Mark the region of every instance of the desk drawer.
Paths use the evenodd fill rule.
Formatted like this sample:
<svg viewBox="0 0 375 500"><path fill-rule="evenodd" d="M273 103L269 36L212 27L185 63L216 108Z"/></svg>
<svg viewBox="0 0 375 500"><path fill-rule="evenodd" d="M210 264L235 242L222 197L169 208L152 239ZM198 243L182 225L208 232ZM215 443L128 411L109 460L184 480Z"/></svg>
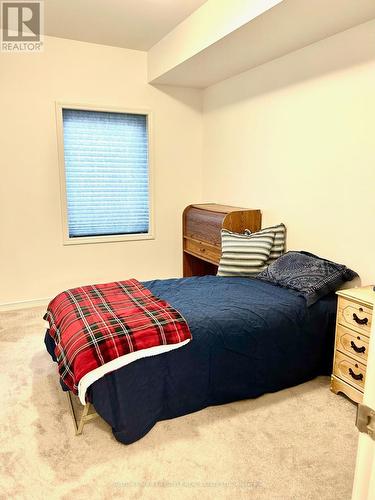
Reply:
<svg viewBox="0 0 375 500"><path fill-rule="evenodd" d="M361 305L353 301L348 300L342 297L339 298L338 317L338 323L351 329L366 335L368 338L371 330L372 316L372 309L363 305Z"/></svg>
<svg viewBox="0 0 375 500"><path fill-rule="evenodd" d="M369 345L368 338L365 336L340 325L337 325L336 340L336 348L343 353L346 354L359 361L366 364L367 362L368 349Z"/></svg>
<svg viewBox="0 0 375 500"><path fill-rule="evenodd" d="M218 264L220 260L221 253L221 249L212 245L206 244L208 243L186 238L184 240L184 250L195 255L200 257L202 259Z"/></svg>
<svg viewBox="0 0 375 500"><path fill-rule="evenodd" d="M354 360L348 356L336 350L334 368L334 375L339 378L349 383L349 384L363 392L364 388L366 371L366 366L363 364Z"/></svg>

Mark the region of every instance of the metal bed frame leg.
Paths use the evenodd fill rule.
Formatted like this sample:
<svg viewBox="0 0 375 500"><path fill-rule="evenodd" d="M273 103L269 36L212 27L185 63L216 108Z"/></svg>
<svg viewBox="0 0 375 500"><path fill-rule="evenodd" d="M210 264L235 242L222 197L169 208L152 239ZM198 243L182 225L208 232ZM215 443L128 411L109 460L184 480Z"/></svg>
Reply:
<svg viewBox="0 0 375 500"><path fill-rule="evenodd" d="M89 402L84 406L80 416L77 418L72 399L72 395L70 391L66 391L69 409L71 414L75 430L75 434L78 435L82 434L83 428L85 424L89 421L94 419L99 416L95 411L90 412L90 407L95 408Z"/></svg>

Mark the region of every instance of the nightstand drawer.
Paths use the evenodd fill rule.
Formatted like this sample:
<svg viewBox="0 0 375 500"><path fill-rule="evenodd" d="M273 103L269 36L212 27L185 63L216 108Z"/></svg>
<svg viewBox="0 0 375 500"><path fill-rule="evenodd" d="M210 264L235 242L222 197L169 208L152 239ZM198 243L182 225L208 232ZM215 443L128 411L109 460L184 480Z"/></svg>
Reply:
<svg viewBox="0 0 375 500"><path fill-rule="evenodd" d="M335 357L334 370L333 372L335 376L349 383L349 384L363 392L365 382L366 366L363 364L354 360L338 351L336 351Z"/></svg>
<svg viewBox="0 0 375 500"><path fill-rule="evenodd" d="M369 337L370 336L372 317L372 309L353 301L352 301L342 297L339 298L338 315L338 323L344 326L348 327Z"/></svg>
<svg viewBox="0 0 375 500"><path fill-rule="evenodd" d="M220 259L221 253L221 249L212 245L207 244L207 243L191 239L185 238L184 241L184 250L188 252L198 256L201 258L209 261L218 264Z"/></svg>
<svg viewBox="0 0 375 500"><path fill-rule="evenodd" d="M340 325L337 325L336 338L336 348L343 353L348 355L357 360L363 363L367 363L368 347L369 347L368 338L365 336Z"/></svg>

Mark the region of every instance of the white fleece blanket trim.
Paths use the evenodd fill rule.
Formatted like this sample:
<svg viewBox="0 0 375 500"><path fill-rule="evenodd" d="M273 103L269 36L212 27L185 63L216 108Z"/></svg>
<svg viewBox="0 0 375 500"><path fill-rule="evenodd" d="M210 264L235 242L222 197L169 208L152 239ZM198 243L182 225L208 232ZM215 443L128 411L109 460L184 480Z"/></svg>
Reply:
<svg viewBox="0 0 375 500"><path fill-rule="evenodd" d="M86 405L86 392L90 385L110 372L118 369L142 358L153 356L179 348L187 344L192 339L186 339L186 340L178 343L172 344L155 346L153 347L132 352L119 357L91 371L82 377L78 384L78 396L82 405Z"/></svg>

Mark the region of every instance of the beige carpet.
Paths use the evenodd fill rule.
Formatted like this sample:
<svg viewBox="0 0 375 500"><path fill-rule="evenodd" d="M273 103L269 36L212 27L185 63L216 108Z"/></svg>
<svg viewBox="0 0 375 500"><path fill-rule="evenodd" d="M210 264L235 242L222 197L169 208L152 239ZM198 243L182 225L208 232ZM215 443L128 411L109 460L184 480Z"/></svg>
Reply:
<svg viewBox="0 0 375 500"><path fill-rule="evenodd" d="M0 313L0 394L1 398L0 471L0 498L13 499L72 498L81 499L134 498L207 499L314 499L341 500L350 499L358 434L354 426L355 406L342 396L336 396L329 391L329 380L324 376L297 387L251 400L206 409L197 413L157 424L147 436L133 445L125 446L115 441L108 425L100 419L86 425L83 436L75 437L64 394L60 391L55 367L43 346L44 323L41 319L44 308L35 308Z"/></svg>

